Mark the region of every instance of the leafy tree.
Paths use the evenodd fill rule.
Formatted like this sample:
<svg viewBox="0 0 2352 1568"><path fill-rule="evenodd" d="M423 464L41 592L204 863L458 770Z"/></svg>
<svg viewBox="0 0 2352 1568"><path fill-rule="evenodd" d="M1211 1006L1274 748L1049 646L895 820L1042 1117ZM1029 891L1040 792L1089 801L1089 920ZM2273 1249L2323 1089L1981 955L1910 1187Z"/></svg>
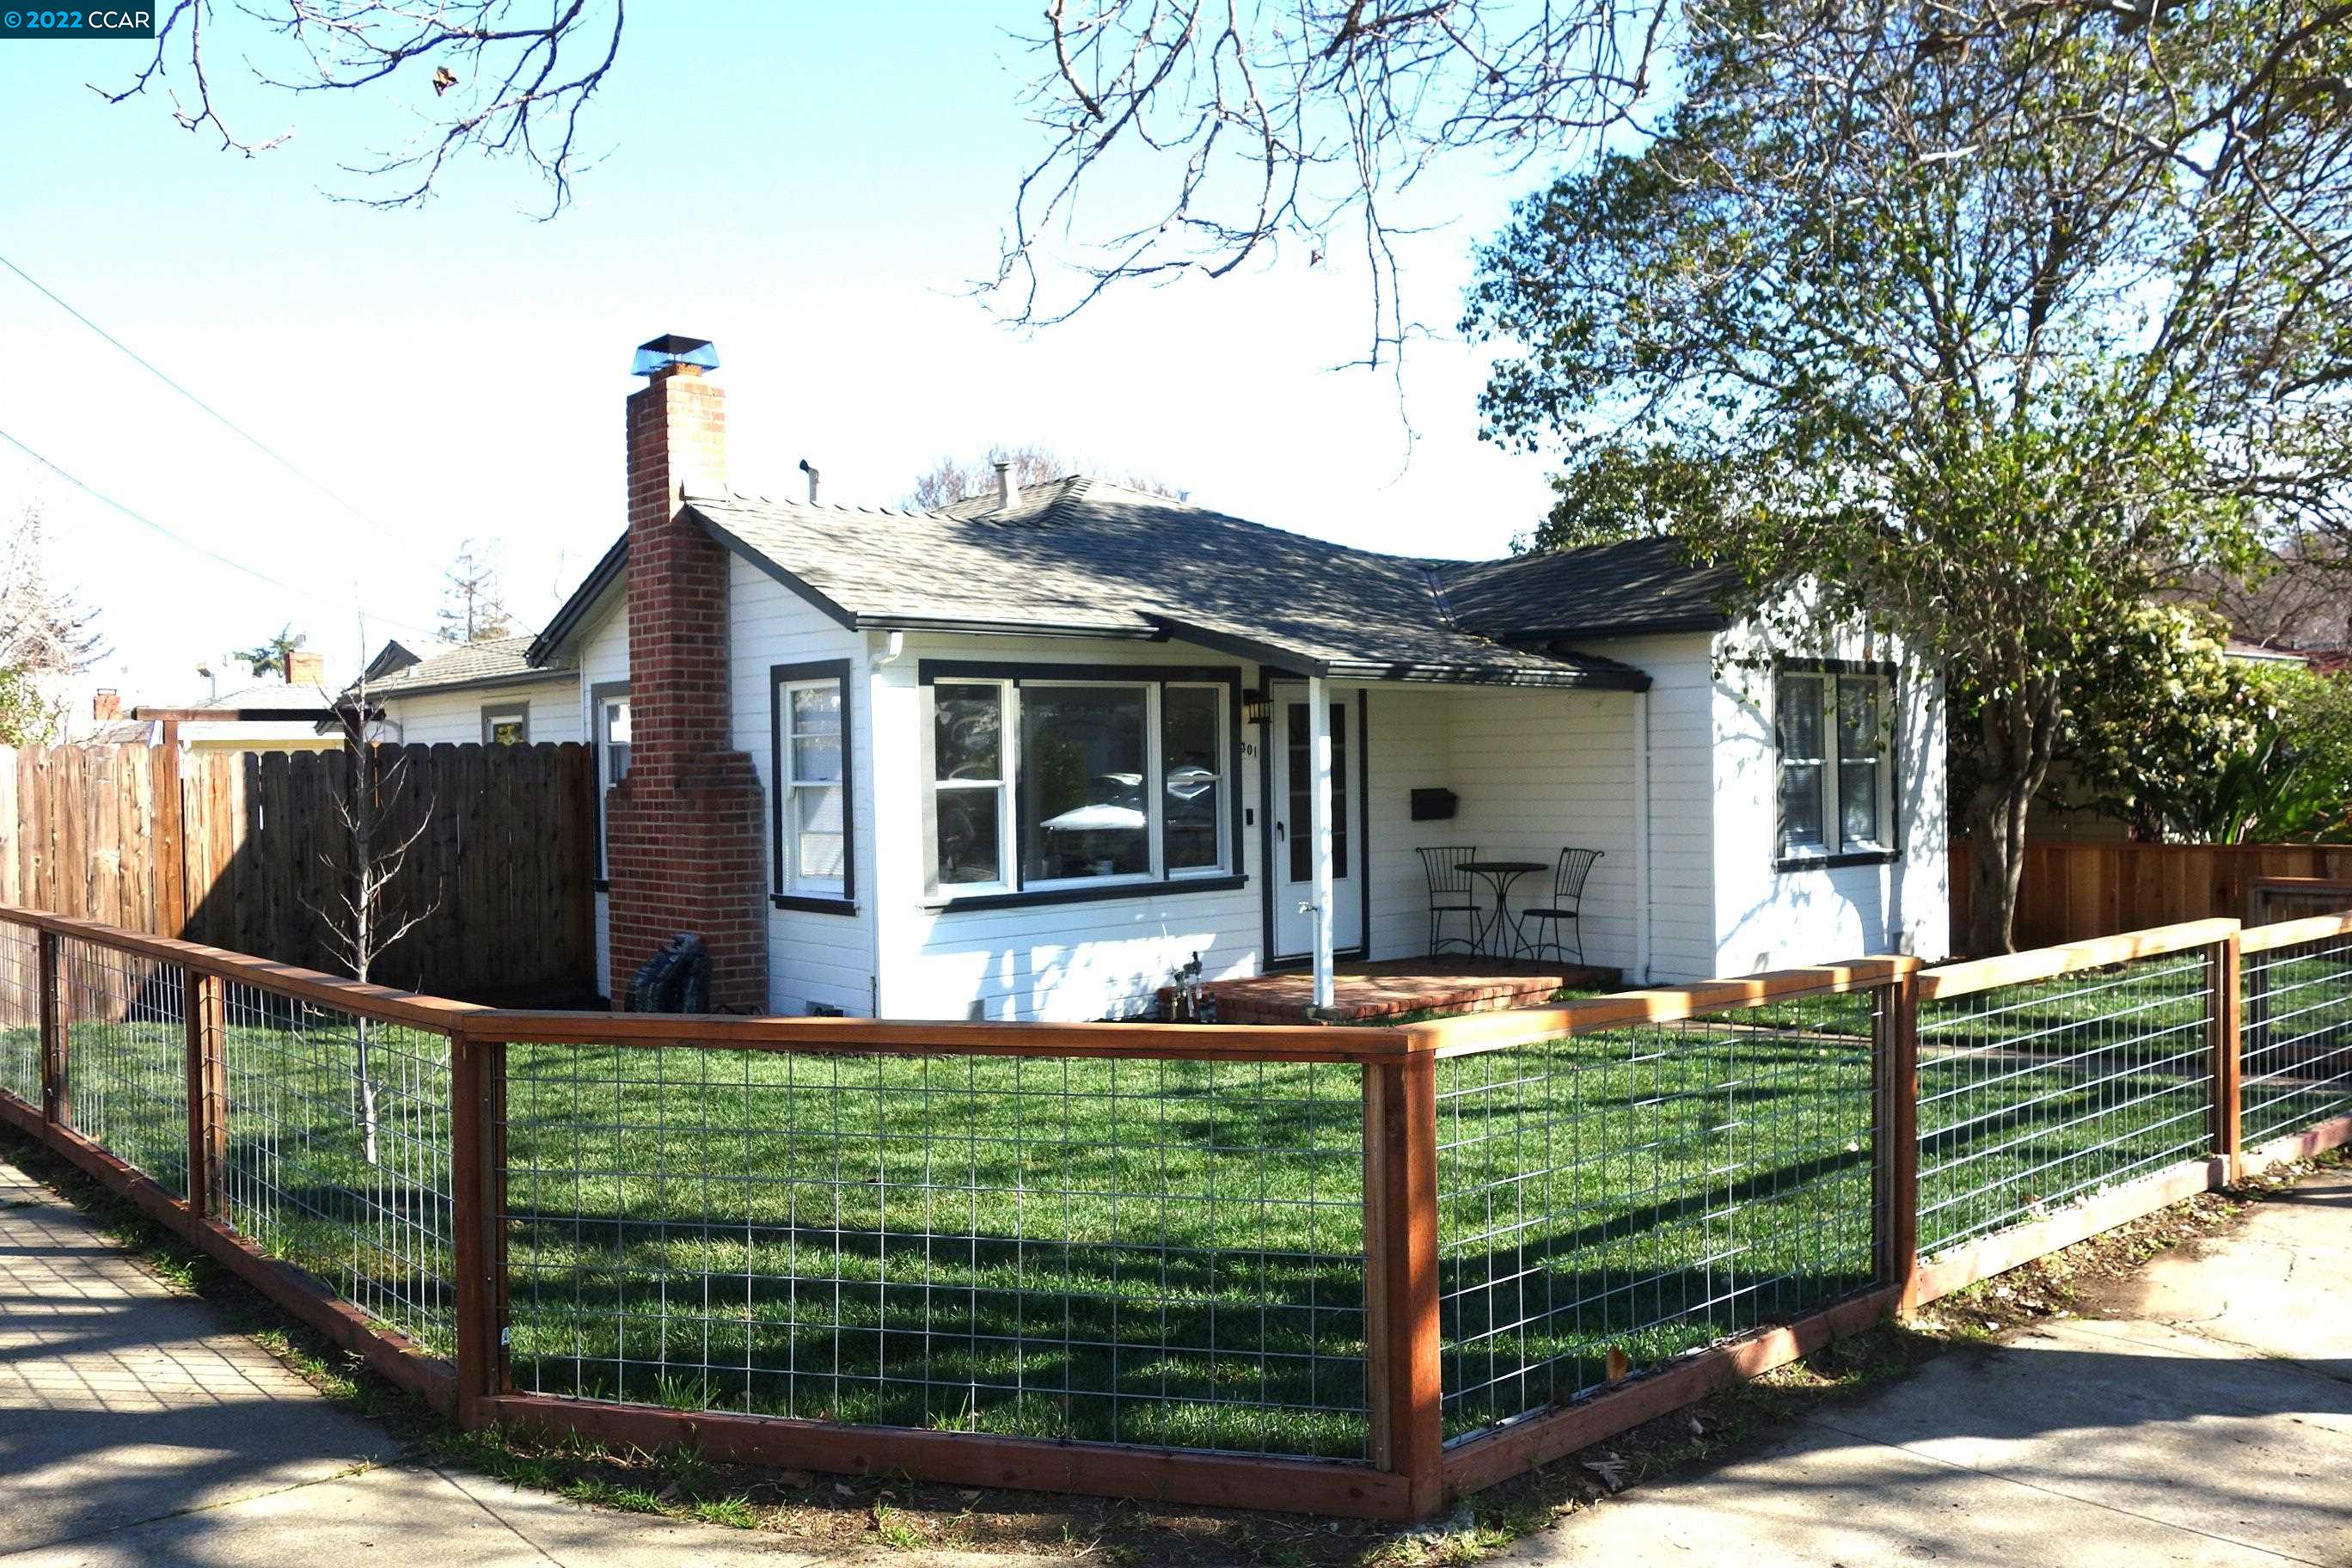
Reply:
<svg viewBox="0 0 2352 1568"><path fill-rule="evenodd" d="M293 634L289 623L274 635L246 649L234 651L228 656L233 661L245 663L255 677L287 676L289 655L306 646L308 634Z"/></svg>
<svg viewBox="0 0 2352 1568"><path fill-rule="evenodd" d="M464 541L445 578L443 601L436 615L443 636L450 640L469 643L499 639L513 635L510 616L504 604L495 542L485 545L469 539Z"/></svg>
<svg viewBox="0 0 2352 1568"><path fill-rule="evenodd" d="M2211 805L2213 781L2232 763L2258 752L2276 714L2270 694L2249 667L2226 658L2225 628L2191 610L2149 605L2114 627L2086 662L2092 673L2071 691L2065 734L2058 746L2056 792L2068 805L2127 822L2141 839L2157 842L2223 814Z"/></svg>
<svg viewBox="0 0 2352 1568"><path fill-rule="evenodd" d="M966 462L944 456L918 477L904 503L912 510L932 510L976 495L992 494L997 484L995 467L1000 462L1011 464L1011 476L1017 486L1026 489L1068 476L1080 468L1048 448L1034 443L1015 447L993 446L982 457ZM1132 489L1179 500L1190 493L1147 475L1104 476Z"/></svg>
<svg viewBox="0 0 2352 1568"><path fill-rule="evenodd" d="M1868 623L1971 696L1980 779L1958 810L1970 840L1975 952L2008 948L2029 809L2114 632L2192 570L2243 571L2263 531L2341 522L2352 490L2352 34L2341 11L2295 0L2238 0L2156 12L2070 4L1994 10L1908 2L1861 13L1742 0L1679 47L1683 97L1647 142L1607 155L1522 202L1503 236L1480 250L1467 329L1524 346L1496 363L1480 404L1489 437L1560 454L1559 501L1537 541L1547 547L1607 531L1664 530L1740 570L1768 638L1801 641L1827 625Z"/></svg>
<svg viewBox="0 0 2352 1568"><path fill-rule="evenodd" d="M103 642L94 628L98 615L48 578L46 569L46 521L38 505L24 504L0 538L0 744L37 744L47 739L56 727L57 712L42 689L43 677L74 674L89 668L100 655Z"/></svg>

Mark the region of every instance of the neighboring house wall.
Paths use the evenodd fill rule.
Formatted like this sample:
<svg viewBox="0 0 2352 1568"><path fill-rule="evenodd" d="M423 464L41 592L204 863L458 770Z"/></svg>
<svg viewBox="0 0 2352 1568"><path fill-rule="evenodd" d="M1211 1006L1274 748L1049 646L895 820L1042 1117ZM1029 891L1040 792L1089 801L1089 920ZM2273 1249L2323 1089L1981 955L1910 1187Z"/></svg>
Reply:
<svg viewBox="0 0 2352 1568"><path fill-rule="evenodd" d="M851 667L845 687L849 700L854 914L768 907L769 1007L779 1014L800 1015L821 1004L857 1016L872 1013L874 994L871 721L864 693L865 636L846 629L740 557L730 558L730 669L734 746L752 756L767 799L769 893L772 895L778 772L772 701L773 667L847 659ZM919 825L912 818L895 826L896 831L914 833Z"/></svg>
<svg viewBox="0 0 2352 1568"><path fill-rule="evenodd" d="M577 742L585 739L580 689L574 680L545 680L508 687L490 687L388 696L382 700L387 717L399 726L399 740L407 744L479 744L483 738L482 717L485 708L528 705L530 742Z"/></svg>
<svg viewBox="0 0 2352 1568"><path fill-rule="evenodd" d="M1895 950L1939 959L1948 952L1948 829L1945 805L1946 748L1941 686L1906 666L1898 670L1893 789L1898 856L1889 862L1776 870L1779 817L1777 758L1771 717L1772 679L1769 669L1746 668L1721 657L1752 647L1747 633L1737 627L1717 644L1722 667L1714 686L1714 798L1717 956L1714 973L1730 975ZM1874 651L1856 638L1845 638L1831 655L1843 659L1890 658L1883 642Z"/></svg>

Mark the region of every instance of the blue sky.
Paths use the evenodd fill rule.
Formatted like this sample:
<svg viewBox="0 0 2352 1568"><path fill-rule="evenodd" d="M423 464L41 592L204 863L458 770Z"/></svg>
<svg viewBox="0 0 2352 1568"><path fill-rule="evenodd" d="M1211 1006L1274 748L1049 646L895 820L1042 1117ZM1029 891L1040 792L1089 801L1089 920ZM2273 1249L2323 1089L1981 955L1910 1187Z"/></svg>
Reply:
<svg viewBox="0 0 2352 1568"><path fill-rule="evenodd" d="M468 163L423 210L379 214L320 194L354 186L334 165L400 134L398 102L292 99L244 85L222 6L212 72L232 90L243 135L295 134L251 161L177 128L161 100L110 108L85 84L121 82L143 60L143 45L46 41L0 44L0 104L12 155L0 164L0 251L352 504L365 521L273 465L6 272L0 272L0 428L160 524L307 591L278 590L142 531L0 446L0 510L36 495L49 506L58 566L100 609L112 653L93 679L153 702L201 691L194 664L292 622L344 672L367 640L425 636L444 565L465 536L500 540L510 598L526 623L541 619L622 528L621 417L631 347L661 331L710 336L724 359L735 484L797 494L803 457L824 471L827 500L890 505L934 457L1021 440L1185 484L1204 505L1371 548L1463 556L1503 552L1544 510L1543 464L1477 443L1473 402L1487 356L1464 343L1416 345L1405 389L1418 439L1409 466L1388 376L1328 370L1364 347L1365 277L1342 258L1115 296L1071 324L1028 335L1006 331L962 292L992 265L1014 178L1043 145L1017 102L1033 61L1007 35L1034 6L968 4L638 8L586 137L607 154L559 220L532 220L541 192L520 169ZM1459 163L1422 196L1418 216L1455 218L1404 252L1410 303L1432 324L1455 320L1470 248L1532 179Z"/></svg>

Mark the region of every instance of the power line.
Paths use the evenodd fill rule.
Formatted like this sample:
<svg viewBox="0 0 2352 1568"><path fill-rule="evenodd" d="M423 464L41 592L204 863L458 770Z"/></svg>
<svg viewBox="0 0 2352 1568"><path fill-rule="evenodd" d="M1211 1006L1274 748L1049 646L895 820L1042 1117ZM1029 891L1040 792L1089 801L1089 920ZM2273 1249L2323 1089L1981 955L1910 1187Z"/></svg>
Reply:
<svg viewBox="0 0 2352 1568"><path fill-rule="evenodd" d="M5 255L0 255L0 264L100 337L289 473L395 544L406 549L409 543L355 505L310 475L162 370L29 274Z"/></svg>
<svg viewBox="0 0 2352 1568"><path fill-rule="evenodd" d="M335 597L284 581L189 539L102 492L29 447L5 429L0 429L1 439L96 500L181 547L262 583L297 595L337 607L360 609L374 619L404 629L434 635L429 628L397 618L368 612L353 598Z"/></svg>

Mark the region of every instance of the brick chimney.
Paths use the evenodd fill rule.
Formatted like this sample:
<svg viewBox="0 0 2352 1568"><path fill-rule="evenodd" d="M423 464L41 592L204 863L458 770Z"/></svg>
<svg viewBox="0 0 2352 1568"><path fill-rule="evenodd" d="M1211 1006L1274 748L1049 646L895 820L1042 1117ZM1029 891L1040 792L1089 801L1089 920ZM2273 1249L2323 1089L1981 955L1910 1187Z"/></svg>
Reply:
<svg viewBox="0 0 2352 1568"><path fill-rule="evenodd" d="M323 654L316 651L288 649L285 658L284 676L289 685L322 685L324 674Z"/></svg>
<svg viewBox="0 0 2352 1568"><path fill-rule="evenodd" d="M628 528L627 596L632 742L629 771L608 795L607 863L610 927L609 994L620 1006L637 967L672 936L685 931L702 936L712 957L712 1005L724 1010L767 1011L765 795L751 755L732 748L729 668L727 552L679 510L683 491L719 491L726 480L723 392L703 374L717 366L716 353L705 341L667 335L639 349L636 371L649 379L626 405Z"/></svg>
<svg viewBox="0 0 2352 1568"><path fill-rule="evenodd" d="M120 720L121 711L119 689L100 689L94 693L92 711L93 721L102 722Z"/></svg>

